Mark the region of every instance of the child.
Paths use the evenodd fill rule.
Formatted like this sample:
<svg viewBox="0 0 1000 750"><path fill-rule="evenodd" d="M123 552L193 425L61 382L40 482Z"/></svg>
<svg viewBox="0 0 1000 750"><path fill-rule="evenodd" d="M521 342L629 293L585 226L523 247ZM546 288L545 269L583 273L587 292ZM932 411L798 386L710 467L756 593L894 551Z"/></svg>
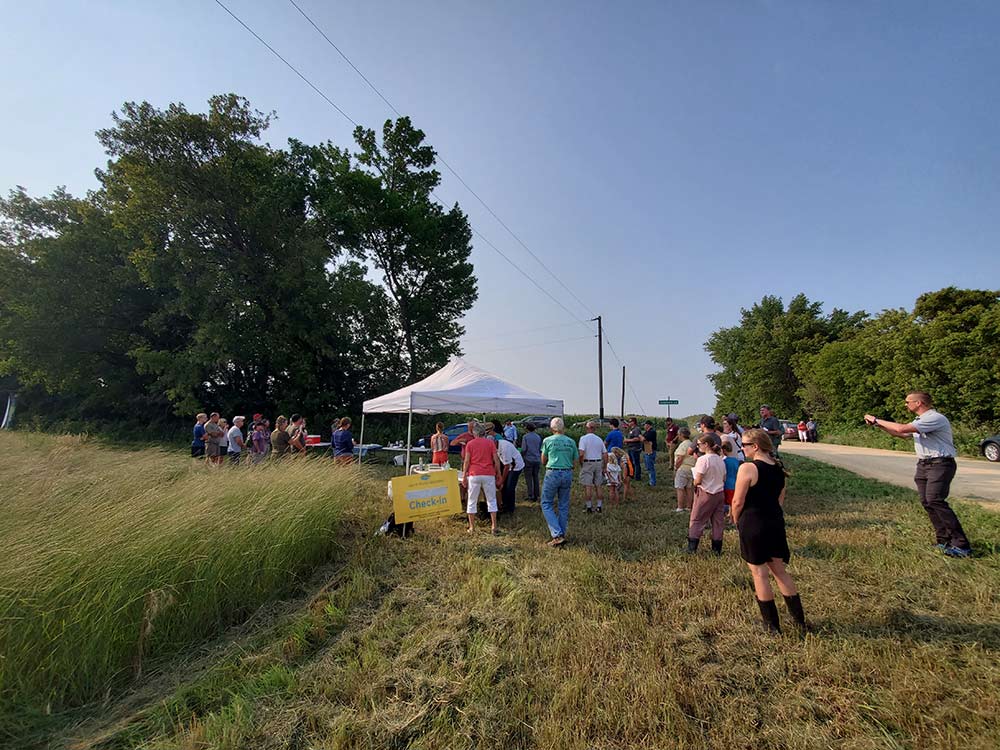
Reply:
<svg viewBox="0 0 1000 750"><path fill-rule="evenodd" d="M609 499L615 506L619 505L619 487L621 483L622 470L617 458L613 451L607 456L607 464L605 468L605 476L607 480L609 489Z"/></svg>
<svg viewBox="0 0 1000 750"><path fill-rule="evenodd" d="M726 470L726 476L724 485L725 499L724 513L728 519L730 515L731 506L735 491L737 472L742 462L733 455L733 443L726 441L722 445Z"/></svg>
<svg viewBox="0 0 1000 750"><path fill-rule="evenodd" d="M623 484L622 496L625 501L631 499L631 480L634 476L634 467L627 453L621 448L615 447L611 450L618 463Z"/></svg>

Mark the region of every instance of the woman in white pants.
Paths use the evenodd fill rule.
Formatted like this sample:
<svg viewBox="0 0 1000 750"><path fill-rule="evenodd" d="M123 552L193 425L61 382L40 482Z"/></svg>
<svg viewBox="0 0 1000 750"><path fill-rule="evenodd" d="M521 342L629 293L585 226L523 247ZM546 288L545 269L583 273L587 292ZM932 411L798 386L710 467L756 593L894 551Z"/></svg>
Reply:
<svg viewBox="0 0 1000 750"><path fill-rule="evenodd" d="M467 490L467 511L469 523L468 533L473 533L480 492L485 493L488 509L491 517L492 535L499 535L497 524L497 490L500 486L500 478L502 469L495 442L485 436L485 427L481 424L476 424L473 430L474 438L466 443L463 462L463 485Z"/></svg>

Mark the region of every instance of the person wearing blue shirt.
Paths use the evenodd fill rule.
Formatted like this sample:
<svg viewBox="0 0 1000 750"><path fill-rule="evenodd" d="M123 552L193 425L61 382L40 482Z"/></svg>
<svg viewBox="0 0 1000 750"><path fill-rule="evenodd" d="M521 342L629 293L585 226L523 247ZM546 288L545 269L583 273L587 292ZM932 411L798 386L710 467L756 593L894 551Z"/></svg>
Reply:
<svg viewBox="0 0 1000 750"><path fill-rule="evenodd" d="M350 430L351 424L350 418L345 417L340 420L339 427L333 434L331 440L335 461L338 463L351 463L353 460L353 454L355 442L352 434Z"/></svg>
<svg viewBox="0 0 1000 750"><path fill-rule="evenodd" d="M732 501L735 494L736 481L739 468L743 461L739 458L733 455L734 443L726 441L722 443L722 448L726 472L726 476L724 484L725 501L724 508L724 514L728 518L730 513Z"/></svg>
<svg viewBox="0 0 1000 750"><path fill-rule="evenodd" d="M517 427L513 425L512 420L507 420L503 430L503 437L512 444L516 446L518 434Z"/></svg>
<svg viewBox="0 0 1000 750"><path fill-rule="evenodd" d="M193 438L191 446L191 456L195 458L204 457L206 450L206 446L205 439L206 431L204 426L208 419L208 415L204 413L200 413L196 415L196 423L193 429Z"/></svg>
<svg viewBox="0 0 1000 750"><path fill-rule="evenodd" d="M609 421L612 427L612 429L605 438L605 445L609 453L615 448L624 448L624 436L619 428L620 424L618 419L612 417Z"/></svg>

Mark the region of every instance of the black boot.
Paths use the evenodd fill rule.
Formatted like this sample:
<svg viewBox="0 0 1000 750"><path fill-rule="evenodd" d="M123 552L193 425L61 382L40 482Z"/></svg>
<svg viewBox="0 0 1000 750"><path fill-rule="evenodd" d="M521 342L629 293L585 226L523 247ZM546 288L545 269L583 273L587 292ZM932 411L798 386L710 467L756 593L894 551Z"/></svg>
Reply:
<svg viewBox="0 0 1000 750"><path fill-rule="evenodd" d="M784 596L786 606L796 625L801 631L808 631L809 627L805 619L803 608L801 602L800 596L797 594L792 596Z"/></svg>
<svg viewBox="0 0 1000 750"><path fill-rule="evenodd" d="M779 633L781 632L777 609L774 600L764 601L757 599L763 623L763 629L769 633Z"/></svg>
<svg viewBox="0 0 1000 750"><path fill-rule="evenodd" d="M723 540L715 540L713 539L711 543L712 551L716 556L721 556L722 552L723 544Z"/></svg>
<svg viewBox="0 0 1000 750"><path fill-rule="evenodd" d="M696 538L688 538L687 554L695 554L697 551L699 545L700 539Z"/></svg>

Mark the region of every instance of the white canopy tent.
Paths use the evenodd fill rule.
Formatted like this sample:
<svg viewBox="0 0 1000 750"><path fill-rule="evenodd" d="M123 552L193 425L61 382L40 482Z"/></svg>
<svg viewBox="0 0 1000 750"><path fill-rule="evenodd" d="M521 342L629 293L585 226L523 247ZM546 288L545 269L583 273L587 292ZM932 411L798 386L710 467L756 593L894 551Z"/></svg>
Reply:
<svg viewBox="0 0 1000 750"><path fill-rule="evenodd" d="M409 471L413 414L460 413L506 413L562 416L564 406L562 400L550 398L505 381L456 357L441 369L415 384L364 402L362 412L361 443L364 435L364 418L367 413L408 413L406 466Z"/></svg>

